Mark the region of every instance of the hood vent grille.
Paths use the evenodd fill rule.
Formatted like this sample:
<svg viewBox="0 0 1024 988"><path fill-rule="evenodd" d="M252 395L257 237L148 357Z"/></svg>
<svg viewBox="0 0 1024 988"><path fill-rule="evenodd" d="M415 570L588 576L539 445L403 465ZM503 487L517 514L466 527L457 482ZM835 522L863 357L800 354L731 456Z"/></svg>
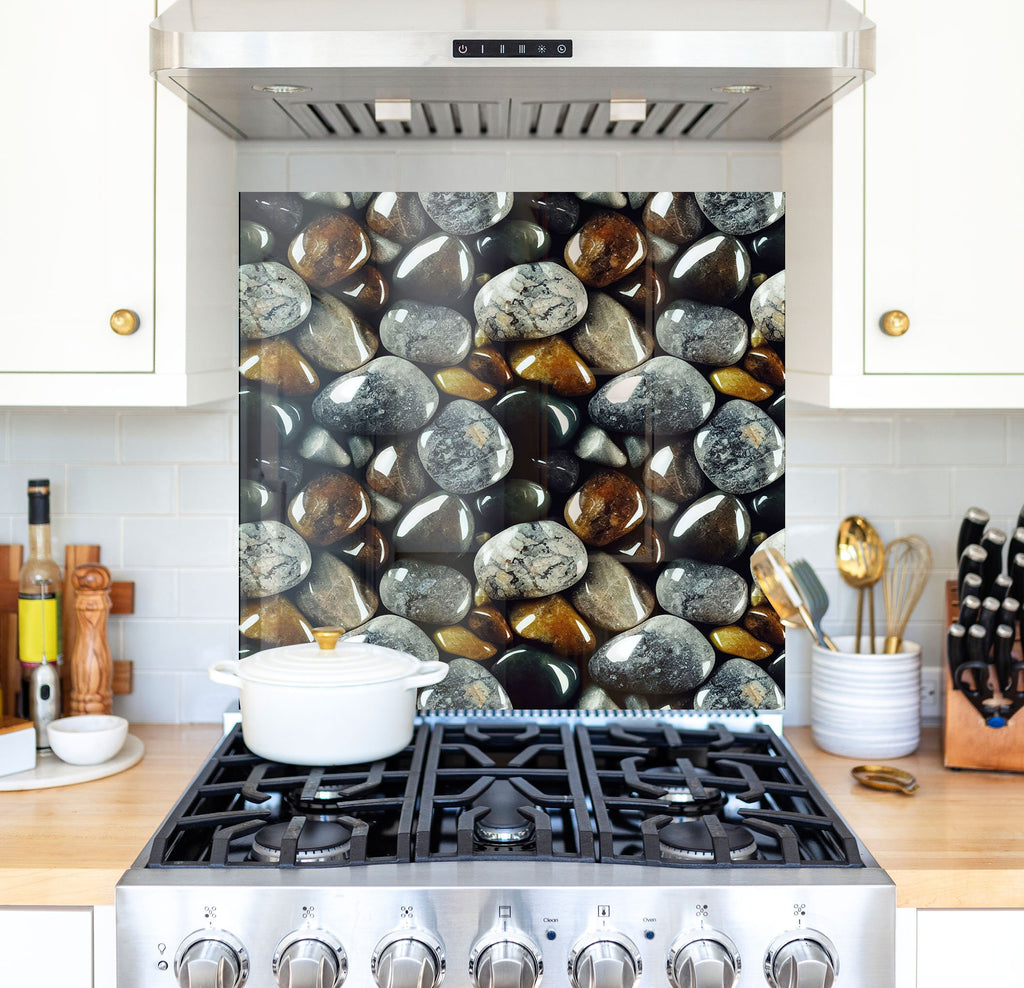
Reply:
<svg viewBox="0 0 1024 988"><path fill-rule="evenodd" d="M464 138L582 139L587 138L709 138L741 104L732 103L663 101L649 103L644 121L611 121L608 100L538 101L412 101L410 121L376 120L373 101L277 102L307 137L321 139L362 139L411 138L415 139Z"/></svg>

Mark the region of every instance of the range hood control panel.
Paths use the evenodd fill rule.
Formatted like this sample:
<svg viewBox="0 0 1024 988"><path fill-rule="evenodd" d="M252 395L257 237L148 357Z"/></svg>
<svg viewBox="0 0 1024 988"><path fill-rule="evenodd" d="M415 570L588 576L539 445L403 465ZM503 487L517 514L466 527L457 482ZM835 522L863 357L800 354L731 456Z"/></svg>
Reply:
<svg viewBox="0 0 1024 988"><path fill-rule="evenodd" d="M538 40L516 39L494 40L470 39L455 39L452 43L452 53L455 58L518 58L522 57L539 58L571 58L573 53L573 42L568 39L548 39Z"/></svg>

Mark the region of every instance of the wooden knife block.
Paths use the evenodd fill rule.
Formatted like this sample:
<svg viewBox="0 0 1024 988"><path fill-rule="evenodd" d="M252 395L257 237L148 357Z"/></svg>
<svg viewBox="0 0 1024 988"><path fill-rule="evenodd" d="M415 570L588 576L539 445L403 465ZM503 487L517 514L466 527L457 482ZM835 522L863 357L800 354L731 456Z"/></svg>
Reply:
<svg viewBox="0 0 1024 988"><path fill-rule="evenodd" d="M18 659L17 588L18 575L23 559L23 547L19 545L0 545L0 687L3 697L0 715L13 715L21 680L21 671ZM62 666L62 694L65 716L69 713L69 659L73 650L77 624L75 605L75 590L69 577L80 564L100 562L100 547L95 545L67 545L65 551L62 621L64 662ZM114 582L110 587L111 614L131 614L134 609L134 582ZM131 661L121 660L113 663L113 694L118 695L131 693Z"/></svg>
<svg viewBox="0 0 1024 988"><path fill-rule="evenodd" d="M948 768L959 768L1024 772L1024 707L1020 710L1001 728L989 728L977 710L963 693L954 689L947 659L944 653L942 664L946 686L945 694L944 739L944 765ZM947 626L955 622L959 611L956 581L948 581L946 585ZM1017 658L1021 658L1021 643L1019 634L1012 653Z"/></svg>

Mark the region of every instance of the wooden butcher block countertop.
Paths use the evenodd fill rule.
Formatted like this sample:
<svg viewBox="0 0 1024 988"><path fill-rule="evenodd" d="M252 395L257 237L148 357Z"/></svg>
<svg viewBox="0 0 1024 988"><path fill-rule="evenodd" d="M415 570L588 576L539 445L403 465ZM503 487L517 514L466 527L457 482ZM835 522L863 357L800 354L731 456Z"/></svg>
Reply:
<svg viewBox="0 0 1024 988"><path fill-rule="evenodd" d="M853 780L848 771L859 761L827 755L814 745L809 728L787 728L786 736L856 833L897 884L899 906L923 908L1024 908L1024 775L946 770L942 765L938 730L926 729L917 754L887 763L914 773L922 787L915 796L869 790ZM112 905L116 881L133 862L220 737L219 726L132 726L131 731L145 743L146 752L141 764L109 778L57 789L0 793L0 905Z"/></svg>

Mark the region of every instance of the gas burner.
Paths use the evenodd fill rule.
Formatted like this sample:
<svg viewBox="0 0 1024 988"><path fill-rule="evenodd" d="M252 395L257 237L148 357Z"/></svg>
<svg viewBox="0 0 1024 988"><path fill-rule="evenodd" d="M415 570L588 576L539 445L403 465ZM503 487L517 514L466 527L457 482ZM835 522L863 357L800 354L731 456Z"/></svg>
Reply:
<svg viewBox="0 0 1024 988"><path fill-rule="evenodd" d="M668 860L686 862L714 862L712 837L707 827L699 821L670 823L657 831L663 857ZM757 849L754 835L744 827L732 824L722 824L728 840L731 862L744 861L753 857Z"/></svg>
<svg viewBox="0 0 1024 988"><path fill-rule="evenodd" d="M517 809L525 803L524 798L509 781L499 779L492 782L488 787L471 805L472 809L485 808L489 810L474 821L474 836L480 843L506 846L523 844L531 840L536 832L534 822L523 817Z"/></svg>
<svg viewBox="0 0 1024 988"><path fill-rule="evenodd" d="M348 859L352 832L341 824L307 819L299 834L295 864L339 863ZM291 822L280 822L261 828L254 836L252 846L252 856L254 860L270 863L280 862L283 840Z"/></svg>
<svg viewBox="0 0 1024 988"><path fill-rule="evenodd" d="M726 804L726 797L719 789L707 788L703 796L697 797L690 788L685 786L668 787L666 792L657 799L666 804L669 813L690 817L702 816L710 814L717 814Z"/></svg>
<svg viewBox="0 0 1024 988"><path fill-rule="evenodd" d="M285 797L286 806L293 815L300 815L312 819L323 821L332 821L347 811L350 800L344 786L322 785L310 796L304 796L301 787L287 793Z"/></svg>

